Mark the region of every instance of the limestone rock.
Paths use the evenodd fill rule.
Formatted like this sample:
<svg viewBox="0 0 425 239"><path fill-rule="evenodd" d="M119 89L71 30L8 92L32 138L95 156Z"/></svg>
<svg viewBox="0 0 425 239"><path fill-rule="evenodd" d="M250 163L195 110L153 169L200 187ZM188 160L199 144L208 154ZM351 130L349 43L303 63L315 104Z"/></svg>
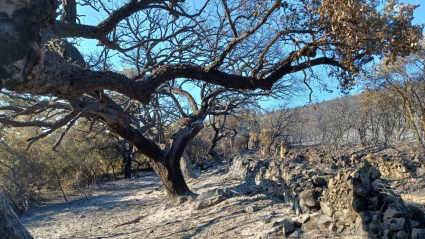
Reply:
<svg viewBox="0 0 425 239"><path fill-rule="evenodd" d="M211 190L201 193L195 200L195 209L200 209L208 207L213 206L223 201L232 196L232 192L228 189L222 190L224 189L213 189L215 190Z"/></svg>
<svg viewBox="0 0 425 239"><path fill-rule="evenodd" d="M334 220L330 217L326 215L321 215L323 216L320 216L317 222L317 225L320 229L325 230L325 229L329 228L330 225L333 221Z"/></svg>
<svg viewBox="0 0 425 239"><path fill-rule="evenodd" d="M320 207L323 213L328 216L331 217L333 216L334 211L330 206L330 204L326 202L320 202Z"/></svg>

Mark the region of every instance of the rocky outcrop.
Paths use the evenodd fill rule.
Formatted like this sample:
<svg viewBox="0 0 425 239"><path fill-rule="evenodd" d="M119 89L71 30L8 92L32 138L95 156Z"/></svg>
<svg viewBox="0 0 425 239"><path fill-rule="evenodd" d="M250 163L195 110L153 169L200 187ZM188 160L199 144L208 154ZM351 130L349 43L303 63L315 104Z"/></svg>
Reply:
<svg viewBox="0 0 425 239"><path fill-rule="evenodd" d="M19 221L17 216L13 210L10 206L7 200L4 195L0 191L0 237L6 239L29 239L33 238L26 229Z"/></svg>

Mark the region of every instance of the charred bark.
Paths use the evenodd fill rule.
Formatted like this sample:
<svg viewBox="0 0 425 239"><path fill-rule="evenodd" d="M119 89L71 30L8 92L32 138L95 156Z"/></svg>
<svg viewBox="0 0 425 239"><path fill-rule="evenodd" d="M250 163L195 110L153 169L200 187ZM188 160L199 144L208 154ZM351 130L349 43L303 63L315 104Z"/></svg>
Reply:
<svg viewBox="0 0 425 239"><path fill-rule="evenodd" d="M4 195L0 191L0 234L2 238L11 239L31 239L33 238L23 225L19 221L18 217L10 206L7 200Z"/></svg>
<svg viewBox="0 0 425 239"><path fill-rule="evenodd" d="M132 156L130 154L124 153L122 154L123 160L123 170L125 179L127 179L131 178L132 168Z"/></svg>
<svg viewBox="0 0 425 239"><path fill-rule="evenodd" d="M223 163L220 157L217 152L213 149L210 148L208 151L208 153L211 158L217 166L222 165Z"/></svg>
<svg viewBox="0 0 425 239"><path fill-rule="evenodd" d="M161 179L163 184L166 189L167 197L169 199L173 199L182 196L192 196L194 195L187 185L185 181L182 173L180 169L180 165L179 160L177 162L173 162L174 160L166 159L164 160L160 160L164 162L159 162L159 160L153 160L152 165L155 171Z"/></svg>
<svg viewBox="0 0 425 239"><path fill-rule="evenodd" d="M223 163L220 157L215 150L215 146L216 147L218 142L224 137L226 136L222 135L219 135L219 130L217 127L213 126L213 128L215 131L214 137L213 138L212 143L209 149L208 150L208 154L217 166L222 165Z"/></svg>

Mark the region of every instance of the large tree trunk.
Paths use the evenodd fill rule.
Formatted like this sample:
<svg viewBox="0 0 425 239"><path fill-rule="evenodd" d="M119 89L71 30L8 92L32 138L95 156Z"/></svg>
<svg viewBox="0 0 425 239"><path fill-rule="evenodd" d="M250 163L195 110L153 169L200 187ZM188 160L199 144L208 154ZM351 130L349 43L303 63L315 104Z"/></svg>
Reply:
<svg viewBox="0 0 425 239"><path fill-rule="evenodd" d="M26 229L19 221L17 216L13 210L10 206L7 200L4 195L0 191L0 234L1 238L10 239L28 239L33 238Z"/></svg>
<svg viewBox="0 0 425 239"><path fill-rule="evenodd" d="M155 172L157 173L166 189L167 197L171 199L183 196L195 196L188 187L183 176L180 165L180 161L183 156L184 151L188 143L203 127L203 119L191 120L187 120L182 123L180 129L171 137L173 141L169 149L162 149L158 144L144 136L142 132L134 128L129 122L106 114L104 118L110 129L133 144L137 151L147 156L151 159L151 164Z"/></svg>
<svg viewBox="0 0 425 239"><path fill-rule="evenodd" d="M180 169L180 163L170 163L170 160L166 160L165 164L153 160L152 164L153 168L160 178L163 184L166 189L167 197L169 199L173 199L177 197L184 196L192 196L194 195L188 187L186 183L182 173Z"/></svg>

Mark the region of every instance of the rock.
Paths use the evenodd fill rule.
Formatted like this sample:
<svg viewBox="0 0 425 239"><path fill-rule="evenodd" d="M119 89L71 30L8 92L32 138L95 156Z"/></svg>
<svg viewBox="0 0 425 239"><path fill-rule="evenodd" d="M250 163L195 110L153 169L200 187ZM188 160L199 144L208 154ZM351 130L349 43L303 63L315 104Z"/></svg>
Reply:
<svg viewBox="0 0 425 239"><path fill-rule="evenodd" d="M425 229L421 228L413 228L412 233L412 239L425 239Z"/></svg>
<svg viewBox="0 0 425 239"><path fill-rule="evenodd" d="M399 218L403 216L403 213L400 211L394 208L388 208L385 212L383 218L384 221L391 218Z"/></svg>
<svg viewBox="0 0 425 239"><path fill-rule="evenodd" d="M259 207L255 206L247 206L245 209L245 210L247 213L251 213L255 212L259 210Z"/></svg>
<svg viewBox="0 0 425 239"><path fill-rule="evenodd" d="M403 239L408 238L408 236L406 232L404 231L400 231L394 235L393 239Z"/></svg>
<svg viewBox="0 0 425 239"><path fill-rule="evenodd" d="M274 223L273 226L272 230L269 231L263 236L260 238L268 238L266 239L273 238L281 238L288 234L289 234L295 231L295 226L294 222L290 219L284 219L283 221Z"/></svg>
<svg viewBox="0 0 425 239"><path fill-rule="evenodd" d="M355 235L362 236L368 236L369 234L367 230L368 228L367 224L365 222L361 216L359 215L356 219L354 229L355 227Z"/></svg>
<svg viewBox="0 0 425 239"><path fill-rule="evenodd" d="M333 221L334 220L330 217L326 215L321 215L323 216L320 216L317 222L317 226L322 230L328 229L330 225Z"/></svg>
<svg viewBox="0 0 425 239"><path fill-rule="evenodd" d="M339 234L344 230L345 226L343 225L338 225L336 233L337 232Z"/></svg>
<svg viewBox="0 0 425 239"><path fill-rule="evenodd" d="M421 165L421 167L418 167L416 170L416 172L417 176L421 177L425 176L425 165Z"/></svg>
<svg viewBox="0 0 425 239"><path fill-rule="evenodd" d="M0 191L0 232L1 238L10 239L31 239L33 238L26 229L20 222L16 214L10 206L7 200L4 195Z"/></svg>
<svg viewBox="0 0 425 239"><path fill-rule="evenodd" d="M385 228L391 231L399 231L403 230L406 220L405 218L391 218L386 220L385 219L384 224Z"/></svg>
<svg viewBox="0 0 425 239"><path fill-rule="evenodd" d="M316 239L329 238L329 235L322 233L313 233L312 235L311 233L310 239Z"/></svg>
<svg viewBox="0 0 425 239"><path fill-rule="evenodd" d="M355 197L353 202L352 203L352 207L355 212L360 212L362 210L367 209L369 204L367 198L365 197Z"/></svg>
<svg viewBox="0 0 425 239"><path fill-rule="evenodd" d="M358 183L357 182L354 186L353 190L355 194L356 194L363 197L367 197L369 193L369 190L362 184Z"/></svg>
<svg viewBox="0 0 425 239"><path fill-rule="evenodd" d="M297 231L293 232L295 233L290 234L287 238L301 238L301 234Z"/></svg>
<svg viewBox="0 0 425 239"><path fill-rule="evenodd" d="M308 215L302 215L300 219L300 221L302 224L306 223L310 221L310 216Z"/></svg>
<svg viewBox="0 0 425 239"><path fill-rule="evenodd" d="M425 215L423 211L417 207L416 206L408 205L407 208L408 213L410 214L412 219L418 222L422 225L425 225Z"/></svg>
<svg viewBox="0 0 425 239"><path fill-rule="evenodd" d="M329 179L329 177L321 176L317 176L317 177L313 179L313 183L317 185L318 186L322 187L323 186L327 186Z"/></svg>
<svg viewBox="0 0 425 239"><path fill-rule="evenodd" d="M320 209L320 205L319 198L321 195L321 193L319 191L315 190L306 190L302 192L301 192L299 196L300 200L300 206L303 212L308 212L313 209Z"/></svg>
<svg viewBox="0 0 425 239"><path fill-rule="evenodd" d="M237 155L233 160L232 165L229 171L229 177L234 178L240 179L246 181L255 181L255 177L261 168L266 166L267 162L263 161L255 160L251 158L248 157L248 155Z"/></svg>
<svg viewBox="0 0 425 239"><path fill-rule="evenodd" d="M273 216L272 215L269 215L261 217L261 219L264 223L268 224L266 223L270 223Z"/></svg>
<svg viewBox="0 0 425 239"><path fill-rule="evenodd" d="M213 206L231 197L232 195L231 191L228 189L222 190L224 189L213 189L215 190L211 190L201 193L195 200L195 209L200 209L208 207Z"/></svg>
<svg viewBox="0 0 425 239"><path fill-rule="evenodd" d="M331 232L336 230L336 224L332 222L333 223L330 223L328 230L331 231Z"/></svg>
<svg viewBox="0 0 425 239"><path fill-rule="evenodd" d="M334 210L330 207L330 203L324 202L320 202L320 207L323 213L326 215L330 217L332 217L333 213L334 213Z"/></svg>
<svg viewBox="0 0 425 239"><path fill-rule="evenodd" d="M282 222L282 228L283 234L287 234L291 233L295 231L295 226L294 222L290 219L284 219Z"/></svg>
<svg viewBox="0 0 425 239"><path fill-rule="evenodd" d="M383 180L379 179L374 180L371 184L371 186L372 186L374 190L378 190L382 188L383 188Z"/></svg>

